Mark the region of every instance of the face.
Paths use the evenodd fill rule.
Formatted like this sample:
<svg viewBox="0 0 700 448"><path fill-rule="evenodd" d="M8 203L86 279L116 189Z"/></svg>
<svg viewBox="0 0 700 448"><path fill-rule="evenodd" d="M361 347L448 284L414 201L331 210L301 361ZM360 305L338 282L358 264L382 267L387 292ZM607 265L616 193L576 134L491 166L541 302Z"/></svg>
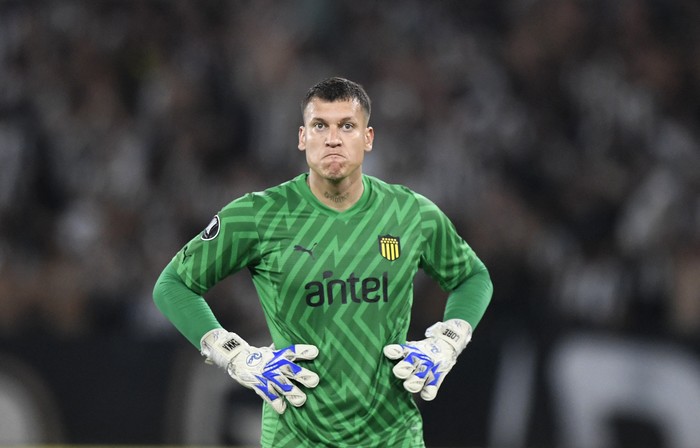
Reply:
<svg viewBox="0 0 700 448"><path fill-rule="evenodd" d="M348 177L352 178L361 176L361 167L365 152L371 151L374 134L373 129L367 126L368 118L357 100L329 102L314 98L307 105L303 113L304 125L300 127L298 148L306 153L306 159L311 171L310 176L318 176L326 180L337 183Z"/></svg>

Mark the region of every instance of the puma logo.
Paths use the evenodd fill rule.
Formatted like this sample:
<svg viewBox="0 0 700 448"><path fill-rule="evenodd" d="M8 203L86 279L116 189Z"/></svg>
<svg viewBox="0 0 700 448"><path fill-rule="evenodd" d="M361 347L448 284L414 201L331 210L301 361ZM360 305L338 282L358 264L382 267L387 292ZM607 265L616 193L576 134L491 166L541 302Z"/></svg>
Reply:
<svg viewBox="0 0 700 448"><path fill-rule="evenodd" d="M308 249L300 245L295 245L293 250L303 252L309 254L312 259L316 259L315 258L313 254L313 251L317 243L315 243L311 246L312 247Z"/></svg>

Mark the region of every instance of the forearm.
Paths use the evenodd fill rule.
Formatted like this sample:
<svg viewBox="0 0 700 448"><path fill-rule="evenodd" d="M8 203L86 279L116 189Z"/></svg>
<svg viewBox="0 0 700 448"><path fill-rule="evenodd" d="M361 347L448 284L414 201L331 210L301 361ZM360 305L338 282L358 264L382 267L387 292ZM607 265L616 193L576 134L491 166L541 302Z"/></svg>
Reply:
<svg viewBox="0 0 700 448"><path fill-rule="evenodd" d="M444 320L452 319L456 318L466 320L475 329L483 316L490 302L493 291L493 286L488 271L484 265L480 262L480 266L463 282L449 294L446 305L444 316Z"/></svg>
<svg viewBox="0 0 700 448"><path fill-rule="evenodd" d="M156 282L153 293L153 298L157 307L170 321L196 348L200 350L200 339L210 330L221 327L211 309L202 296L188 288L177 273L173 265L168 264Z"/></svg>

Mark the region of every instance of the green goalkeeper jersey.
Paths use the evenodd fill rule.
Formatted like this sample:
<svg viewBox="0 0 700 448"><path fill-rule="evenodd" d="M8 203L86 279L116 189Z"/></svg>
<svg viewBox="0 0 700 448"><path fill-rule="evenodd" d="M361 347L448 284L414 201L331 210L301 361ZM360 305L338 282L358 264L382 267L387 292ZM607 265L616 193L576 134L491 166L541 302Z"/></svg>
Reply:
<svg viewBox="0 0 700 448"><path fill-rule="evenodd" d="M484 266L444 214L429 200L405 187L389 184L363 174L364 192L360 200L346 211L339 212L325 206L314 197L306 183L307 173L293 179L263 192L247 194L224 207L201 235L190 241L174 258L172 264L187 287L200 295L225 277L243 268L250 270L275 347L279 348L299 343L317 345L320 354L315 360L301 363L321 377L318 387L307 391L308 401L300 408L288 407L284 414L279 415L266 405L263 412L262 445L268 447L424 447L421 417L412 397L391 372L394 363L383 356L382 349L387 344L405 342L410 321L414 275L421 267L447 291L454 291L472 277L486 273ZM477 306L454 305L451 317L461 317L476 326L490 297L490 281L485 281L470 290Z"/></svg>

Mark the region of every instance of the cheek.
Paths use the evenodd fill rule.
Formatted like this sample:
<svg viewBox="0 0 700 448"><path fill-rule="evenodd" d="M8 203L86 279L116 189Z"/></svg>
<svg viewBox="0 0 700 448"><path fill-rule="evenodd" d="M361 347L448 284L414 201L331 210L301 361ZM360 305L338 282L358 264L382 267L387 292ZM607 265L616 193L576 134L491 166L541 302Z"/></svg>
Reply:
<svg viewBox="0 0 700 448"><path fill-rule="evenodd" d="M305 156L307 161L311 163L312 162L316 162L320 161L321 156L321 152L319 151L317 147L309 142L307 142L305 151Z"/></svg>

